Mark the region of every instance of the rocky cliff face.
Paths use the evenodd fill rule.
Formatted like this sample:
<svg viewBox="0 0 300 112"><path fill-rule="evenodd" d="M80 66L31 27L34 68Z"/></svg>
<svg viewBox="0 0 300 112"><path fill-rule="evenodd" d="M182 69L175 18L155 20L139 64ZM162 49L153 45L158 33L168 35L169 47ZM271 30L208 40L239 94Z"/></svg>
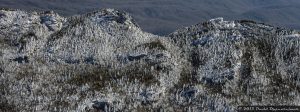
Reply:
<svg viewBox="0 0 300 112"><path fill-rule="evenodd" d="M299 48L300 34L296 31L277 28L267 25L244 20L238 21L225 21L221 18L214 19L207 22L178 30L166 37L161 37L142 31L130 16L123 12L110 9L105 9L82 15L65 18L53 12L26 12L18 10L1 9L0 14L0 74L0 111L7 111L142 111L234 111L240 105L296 105L300 103L299 69L300 65Z"/></svg>

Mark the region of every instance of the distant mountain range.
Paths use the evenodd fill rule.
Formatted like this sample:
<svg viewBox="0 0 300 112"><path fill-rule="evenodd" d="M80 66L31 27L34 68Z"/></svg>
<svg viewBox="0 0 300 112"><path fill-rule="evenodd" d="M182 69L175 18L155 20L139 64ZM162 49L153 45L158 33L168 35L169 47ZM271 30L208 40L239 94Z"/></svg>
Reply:
<svg viewBox="0 0 300 112"><path fill-rule="evenodd" d="M184 26L189 26L199 22L203 22L216 17L223 17L228 20L243 19L249 19L274 25L289 28L300 29L300 7L300 0L0 0L0 7L24 9L27 10L53 10L65 16L77 14L82 14L100 8L113 8L129 12L134 17L144 30L155 34L164 35Z"/></svg>

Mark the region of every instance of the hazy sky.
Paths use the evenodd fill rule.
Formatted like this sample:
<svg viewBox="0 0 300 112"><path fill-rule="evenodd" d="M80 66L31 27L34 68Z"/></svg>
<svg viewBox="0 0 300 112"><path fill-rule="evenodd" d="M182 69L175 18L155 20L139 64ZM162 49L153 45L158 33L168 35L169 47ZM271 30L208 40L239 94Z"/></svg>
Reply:
<svg viewBox="0 0 300 112"><path fill-rule="evenodd" d="M179 28L191 25L208 20L212 18L223 17L228 20L247 19L255 20L261 22L265 22L269 24L287 27L288 28L295 28L300 29L300 0L0 0L0 7L16 8L30 10L53 10L65 16L80 14L103 8L113 8L129 12L142 28L146 31L161 35L165 35Z"/></svg>

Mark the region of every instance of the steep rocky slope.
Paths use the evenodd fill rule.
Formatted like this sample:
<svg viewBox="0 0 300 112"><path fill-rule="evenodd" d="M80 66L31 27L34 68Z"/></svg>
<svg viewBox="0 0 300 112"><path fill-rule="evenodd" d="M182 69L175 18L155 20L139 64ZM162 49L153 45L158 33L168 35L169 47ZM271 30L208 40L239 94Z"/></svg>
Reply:
<svg viewBox="0 0 300 112"><path fill-rule="evenodd" d="M287 30L273 27L268 25L256 23L252 21L243 20L239 21L225 21L221 18L217 18L204 23L179 30L170 35L170 36L178 46L182 46L183 57L187 59L190 64L191 71L188 78L195 79L191 85L194 86L199 84L205 92L202 93L205 99L210 96L211 101L217 100L210 105L214 106L213 110L224 109L223 105L228 105L229 108L233 105L295 105L299 104L299 69L297 69L299 66L299 32L292 30Z"/></svg>
<svg viewBox="0 0 300 112"><path fill-rule="evenodd" d="M7 111L131 111L234 111L238 105L296 105L300 103L299 65L299 32L292 30L277 28L267 25L244 20L238 21L225 21L221 18L213 19L207 22L178 30L166 37L161 37L142 31L133 19L126 13L111 9L105 9L82 15L65 18L53 12L25 12L20 10L2 9L0 13L0 74L0 111Z"/></svg>

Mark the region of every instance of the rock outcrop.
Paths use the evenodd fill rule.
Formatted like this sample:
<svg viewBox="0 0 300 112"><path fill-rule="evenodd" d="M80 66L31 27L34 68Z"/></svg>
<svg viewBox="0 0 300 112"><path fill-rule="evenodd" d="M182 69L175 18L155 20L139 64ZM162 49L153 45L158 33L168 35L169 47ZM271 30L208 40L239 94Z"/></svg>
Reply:
<svg viewBox="0 0 300 112"><path fill-rule="evenodd" d="M235 111L238 105L296 105L300 103L300 81L299 31L277 28L267 25L246 20L234 21L225 21L221 18L213 19L207 22L178 30L166 37L157 36L143 31L127 13L111 9L104 9L83 15L73 16L68 18L62 17L53 12L26 12L18 10L2 9L0 13L0 100L0 110L5 111L162 111Z"/></svg>

